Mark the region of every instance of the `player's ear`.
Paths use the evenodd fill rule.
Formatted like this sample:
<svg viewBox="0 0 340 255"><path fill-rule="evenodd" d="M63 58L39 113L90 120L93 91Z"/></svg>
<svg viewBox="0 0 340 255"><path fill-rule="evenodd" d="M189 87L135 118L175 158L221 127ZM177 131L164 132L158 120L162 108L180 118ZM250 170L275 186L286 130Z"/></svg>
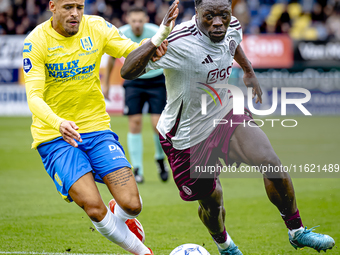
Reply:
<svg viewBox="0 0 340 255"><path fill-rule="evenodd" d="M56 4L54 0L50 0L52 1L49 1L49 10L53 13L55 13L56 9Z"/></svg>
<svg viewBox="0 0 340 255"><path fill-rule="evenodd" d="M195 12L196 18L198 16L198 12L196 6L195 8Z"/></svg>

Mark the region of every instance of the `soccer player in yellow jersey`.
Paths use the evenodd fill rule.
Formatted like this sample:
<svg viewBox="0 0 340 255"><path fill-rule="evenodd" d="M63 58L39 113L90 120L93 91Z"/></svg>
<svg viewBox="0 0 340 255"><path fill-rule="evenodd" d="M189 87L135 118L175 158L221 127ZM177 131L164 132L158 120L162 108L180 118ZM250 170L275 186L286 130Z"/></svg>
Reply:
<svg viewBox="0 0 340 255"><path fill-rule="evenodd" d="M178 14L178 0L173 3L165 16L163 23L155 36L139 45L128 39L111 24L99 17L83 15L84 9L84 0L50 0L49 7L53 15L51 19L36 27L25 39L23 54L23 65L28 103L33 115L33 121L31 129L34 140L32 147L38 150L47 172L53 180L58 191L66 201L74 201L86 212L99 232L108 239L134 254L154 254L142 242L144 233L136 235L139 231L132 232L134 227L143 230L136 218L142 207L137 186L131 170L131 166L125 156L123 148L118 141L118 137L110 128L110 119L105 110L105 104L100 85L99 72L101 56L106 53L116 58L127 57L128 68L122 68L122 74L136 76L143 71L150 58L164 55L167 43L163 41L170 33ZM99 194L95 181L105 183L116 201L114 213L107 209Z"/></svg>

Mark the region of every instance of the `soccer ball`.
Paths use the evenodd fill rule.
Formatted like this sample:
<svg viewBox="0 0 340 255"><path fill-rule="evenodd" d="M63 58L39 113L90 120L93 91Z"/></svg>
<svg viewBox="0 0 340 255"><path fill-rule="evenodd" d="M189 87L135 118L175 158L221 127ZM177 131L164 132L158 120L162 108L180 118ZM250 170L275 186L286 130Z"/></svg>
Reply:
<svg viewBox="0 0 340 255"><path fill-rule="evenodd" d="M199 245L195 244L184 244L175 248L170 254L171 255L210 255L210 254L206 249Z"/></svg>

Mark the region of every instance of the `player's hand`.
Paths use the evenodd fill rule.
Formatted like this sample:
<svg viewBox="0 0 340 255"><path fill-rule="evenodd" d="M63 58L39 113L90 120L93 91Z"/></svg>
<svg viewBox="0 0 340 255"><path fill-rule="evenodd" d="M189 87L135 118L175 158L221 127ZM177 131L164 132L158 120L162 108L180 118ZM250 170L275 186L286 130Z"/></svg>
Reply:
<svg viewBox="0 0 340 255"><path fill-rule="evenodd" d="M78 147L78 144L74 141L76 140L80 142L82 142L81 136L80 135L76 130L80 129L79 128L74 122L65 120L61 123L59 130L62 135L63 139L67 142L74 147Z"/></svg>
<svg viewBox="0 0 340 255"><path fill-rule="evenodd" d="M260 85L254 72L250 72L248 73L244 73L243 80L246 87L252 87L252 99L254 99L256 95L257 96L256 103L256 105L259 101L262 105L262 91Z"/></svg>
<svg viewBox="0 0 340 255"><path fill-rule="evenodd" d="M156 52L152 58L152 60L153 62L158 61L161 57L165 55L167 51L168 42L167 38L166 40L164 40L162 44L157 48Z"/></svg>
<svg viewBox="0 0 340 255"><path fill-rule="evenodd" d="M163 20L163 25L168 26L172 25L171 27L173 28L175 25L176 18L178 17L179 11L178 7L179 1L180 0L175 0L171 6L169 7L168 11L165 16Z"/></svg>

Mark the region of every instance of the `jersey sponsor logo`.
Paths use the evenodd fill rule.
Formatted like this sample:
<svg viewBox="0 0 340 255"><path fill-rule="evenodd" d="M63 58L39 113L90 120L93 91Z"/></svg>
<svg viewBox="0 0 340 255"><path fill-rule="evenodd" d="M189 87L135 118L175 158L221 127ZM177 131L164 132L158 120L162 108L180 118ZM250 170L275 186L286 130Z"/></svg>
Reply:
<svg viewBox="0 0 340 255"><path fill-rule="evenodd" d="M60 78L70 78L79 74L85 74L90 73L95 69L96 63L87 66L81 67L79 67L79 60L75 60L65 63L46 63L45 65L48 71L49 75L49 77Z"/></svg>
<svg viewBox="0 0 340 255"><path fill-rule="evenodd" d="M32 43L24 43L23 53L24 51L24 53L28 53L31 52L32 48Z"/></svg>
<svg viewBox="0 0 340 255"><path fill-rule="evenodd" d="M121 159L125 159L125 156L116 156L118 157L113 157L112 160Z"/></svg>
<svg viewBox="0 0 340 255"><path fill-rule="evenodd" d="M219 81L222 81L229 77L231 73L232 66L230 66L226 69L224 69L220 70L219 68L212 70L208 73L206 82L207 84L211 84L215 83Z"/></svg>
<svg viewBox="0 0 340 255"><path fill-rule="evenodd" d="M95 50L90 51L78 54L79 57L86 56L93 54L99 51L97 50L99 49L95 49Z"/></svg>
<svg viewBox="0 0 340 255"><path fill-rule="evenodd" d="M23 69L26 74L29 73L29 72L32 68L33 66L31 61L30 58L27 58L23 59Z"/></svg>
<svg viewBox="0 0 340 255"><path fill-rule="evenodd" d="M115 145L110 145L108 146L110 151L112 151L117 150L117 146Z"/></svg>
<svg viewBox="0 0 340 255"><path fill-rule="evenodd" d="M214 62L210 55L207 55L207 56L202 63L202 64L206 64L213 63Z"/></svg>
<svg viewBox="0 0 340 255"><path fill-rule="evenodd" d="M54 51L55 50L64 48L64 46L58 45L60 46L51 47L53 48L48 48L48 51Z"/></svg>
<svg viewBox="0 0 340 255"><path fill-rule="evenodd" d="M93 47L93 44L91 39L89 35L88 37L81 38L80 40L82 48L87 51L91 51Z"/></svg>
<svg viewBox="0 0 340 255"><path fill-rule="evenodd" d="M237 44L234 40L230 40L229 43L229 50L231 55L234 56L235 54L236 49L237 45Z"/></svg>
<svg viewBox="0 0 340 255"><path fill-rule="evenodd" d="M108 145L110 152L111 153L115 153L117 156L117 153L120 154L125 157L123 152L119 146L117 145L111 144L113 145ZM118 158L120 157L116 156L115 158L112 159Z"/></svg>
<svg viewBox="0 0 340 255"><path fill-rule="evenodd" d="M105 21L107 26L109 27L107 28L112 28L114 26L112 24L106 21Z"/></svg>
<svg viewBox="0 0 340 255"><path fill-rule="evenodd" d="M208 94L212 99L216 107L217 103L215 99L216 98L216 96L219 101L221 106L223 106L222 101L220 96L217 92L212 86L208 85L209 83L212 84L217 82L218 81L222 81L226 79L230 76L231 72L232 66L229 66L227 69L223 68L222 70L218 69L211 70L208 74L206 83L198 82L197 83L206 87L210 89L215 95L215 96L208 90L204 88L200 87L196 87L201 90L202 90ZM206 94L202 94L201 97L202 102L201 107L202 111L202 115L206 115L207 113L207 99Z"/></svg>

